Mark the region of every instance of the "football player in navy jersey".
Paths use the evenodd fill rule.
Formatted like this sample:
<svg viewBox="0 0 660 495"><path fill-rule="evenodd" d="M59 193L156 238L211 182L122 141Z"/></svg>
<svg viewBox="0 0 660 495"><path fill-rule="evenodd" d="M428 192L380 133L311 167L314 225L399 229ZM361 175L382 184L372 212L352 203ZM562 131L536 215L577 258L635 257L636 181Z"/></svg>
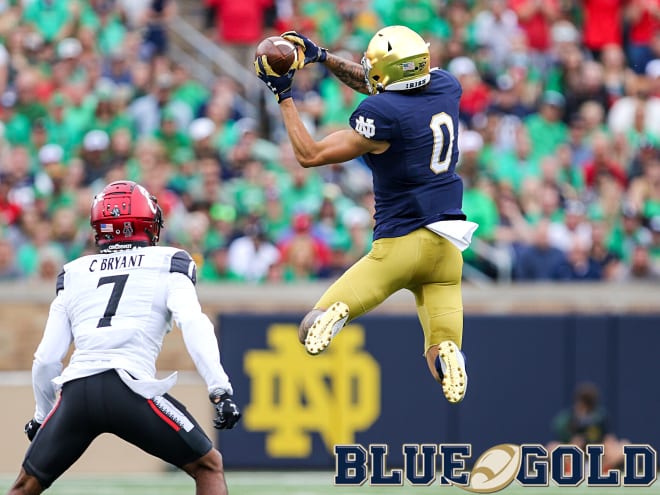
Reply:
<svg viewBox="0 0 660 495"><path fill-rule="evenodd" d="M424 332L424 353L432 376L442 384L444 394L451 403L461 402L468 384L464 356L461 351L463 320L461 282L463 261L461 251L469 245L477 224L467 221L462 209L463 184L456 172L459 104L462 90L458 80L445 70L431 69L428 44L415 32L404 26L389 26L378 31L371 40L360 64L336 56L301 34L293 31L281 35L304 50L304 60L282 77L271 69L265 56L255 58L255 71L277 97L282 118L299 163L304 168L344 162L362 156L372 171L375 200L374 242L371 251L351 267L327 290L301 323L298 337L311 355L321 353L346 323L371 310L399 289L408 289L414 294L419 318ZM309 133L300 118L291 95L291 87L295 71L315 62L322 63L345 84L357 91L371 95L360 103L350 118L350 128L333 132L317 142Z"/></svg>
<svg viewBox="0 0 660 495"><path fill-rule="evenodd" d="M202 311L197 296L195 263L187 252L176 248L156 246L162 225L162 214L156 200L140 185L130 181L118 181L108 185L94 199L91 211L91 222L100 254L84 256L66 264L57 279L56 296L51 305L43 337L35 353L32 371L36 407L34 417L26 425L25 432L32 443L25 456L19 476L10 490L9 495L38 494L45 490L77 460L96 437L103 433L111 433L184 470L195 480L197 494L227 494L222 458L204 431L183 405L166 392L176 383L176 373L160 380L155 378L155 362L173 319L181 329L186 347L205 382L215 411L214 426L219 429L231 429L242 416L232 397L232 386L221 364L218 346L212 323ZM73 341L74 351L67 366L63 370L62 361Z"/></svg>

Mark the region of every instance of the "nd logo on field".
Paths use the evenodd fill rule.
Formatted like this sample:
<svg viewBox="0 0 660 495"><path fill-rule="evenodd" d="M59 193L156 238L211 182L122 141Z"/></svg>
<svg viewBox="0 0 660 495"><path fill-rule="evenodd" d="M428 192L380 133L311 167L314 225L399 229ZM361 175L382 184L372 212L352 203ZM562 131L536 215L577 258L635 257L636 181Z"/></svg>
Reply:
<svg viewBox="0 0 660 495"><path fill-rule="evenodd" d="M334 444L349 444L354 442L356 432L366 430L373 424L380 414L380 368L372 356L364 350L364 329L359 325L350 325L342 329L341 338L336 339L324 353L314 357L307 355L297 336L297 325L287 324L273 324L268 329L267 336L268 350L251 350L246 353L244 368L251 381L251 403L245 408L244 425L248 431L266 431L266 451L268 455L277 458L301 458L309 456L312 450L312 433L318 432L329 453L333 451Z"/></svg>

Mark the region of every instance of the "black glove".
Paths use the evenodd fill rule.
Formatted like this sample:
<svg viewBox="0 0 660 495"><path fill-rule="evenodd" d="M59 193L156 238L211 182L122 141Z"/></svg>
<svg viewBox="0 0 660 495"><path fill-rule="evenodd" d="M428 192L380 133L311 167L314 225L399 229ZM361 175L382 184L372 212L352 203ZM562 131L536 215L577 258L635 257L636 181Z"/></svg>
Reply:
<svg viewBox="0 0 660 495"><path fill-rule="evenodd" d="M255 67L255 71L259 79L265 83L277 98L278 103L280 103L286 99L292 97L291 90L295 69L291 69L284 75L280 76L273 72L265 61L265 54L254 60Z"/></svg>
<svg viewBox="0 0 660 495"><path fill-rule="evenodd" d="M209 398L213 404L216 412L216 416L213 421L215 429L232 429L241 418L241 413L238 407L234 402L230 394L226 393L221 393L219 390L211 392Z"/></svg>
<svg viewBox="0 0 660 495"><path fill-rule="evenodd" d="M316 62L324 62L327 57L327 49L320 47L308 38L301 34L294 31L288 31L281 34L281 37L301 47L302 47L305 55L303 63L296 68L300 69L307 65Z"/></svg>
<svg viewBox="0 0 660 495"><path fill-rule="evenodd" d="M28 438L31 443L41 426L41 423L37 422L35 419L31 419L24 427L24 431Z"/></svg>

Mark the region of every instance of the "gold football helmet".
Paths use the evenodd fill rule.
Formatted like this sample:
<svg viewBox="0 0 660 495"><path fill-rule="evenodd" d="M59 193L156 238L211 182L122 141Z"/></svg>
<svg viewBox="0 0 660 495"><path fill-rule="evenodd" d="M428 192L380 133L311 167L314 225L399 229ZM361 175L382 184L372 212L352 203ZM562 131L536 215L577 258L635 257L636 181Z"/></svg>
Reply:
<svg viewBox="0 0 660 495"><path fill-rule="evenodd" d="M386 27L378 31L370 41L362 60L367 84L371 95L386 90L400 91L418 88L427 84L430 78L430 57L428 45L416 32L404 26L397 26Z"/></svg>

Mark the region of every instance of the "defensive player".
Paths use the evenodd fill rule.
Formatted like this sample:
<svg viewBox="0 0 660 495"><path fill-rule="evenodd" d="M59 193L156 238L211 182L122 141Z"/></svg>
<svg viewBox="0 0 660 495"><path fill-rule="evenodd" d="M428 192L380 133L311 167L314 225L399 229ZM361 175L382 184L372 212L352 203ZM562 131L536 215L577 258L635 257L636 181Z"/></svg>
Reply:
<svg viewBox="0 0 660 495"><path fill-rule="evenodd" d="M320 354L346 323L371 310L399 289L409 289L415 296L418 315L424 332L424 353L431 373L442 385L445 396L452 404L462 401L468 384L464 357L461 351L463 320L461 281L463 261L461 251L467 247L477 225L467 221L462 209L463 184L455 171L458 155L458 107L462 89L457 80L445 70L431 69L428 45L417 33L403 26L389 26L378 31L371 40L360 64L336 56L299 33L288 32L281 35L304 50L304 61L280 77L270 68L266 55L255 59L255 71L277 97L282 117L299 163L304 168L344 162L362 155L372 171L376 205L374 239L372 250L343 274L325 293L301 322L299 337L309 353ZM291 85L296 70L316 61L322 63L346 85L370 96L361 102L350 118L350 129L339 130L316 142L303 125L291 96Z"/></svg>
<svg viewBox="0 0 660 495"><path fill-rule="evenodd" d="M155 362L173 318L181 330L186 347L209 389L209 397L215 408L214 426L219 429L232 428L242 415L232 399L232 385L221 364L213 325L201 309L195 289L196 267L189 254L179 249L156 246L162 225L162 214L156 200L141 186L129 180L110 183L94 200L91 210L91 222L100 254L85 256L66 264L57 279L56 296L51 306L43 337L35 353L32 371L36 411L24 430L32 443L25 456L20 474L8 494L38 494L45 490L79 458L95 437L105 432L111 433L184 470L195 480L197 494L227 494L221 456L200 426L183 405L166 393L176 382L176 372L161 381L155 378ZM75 348L67 367L62 371L62 361L73 340Z"/></svg>

